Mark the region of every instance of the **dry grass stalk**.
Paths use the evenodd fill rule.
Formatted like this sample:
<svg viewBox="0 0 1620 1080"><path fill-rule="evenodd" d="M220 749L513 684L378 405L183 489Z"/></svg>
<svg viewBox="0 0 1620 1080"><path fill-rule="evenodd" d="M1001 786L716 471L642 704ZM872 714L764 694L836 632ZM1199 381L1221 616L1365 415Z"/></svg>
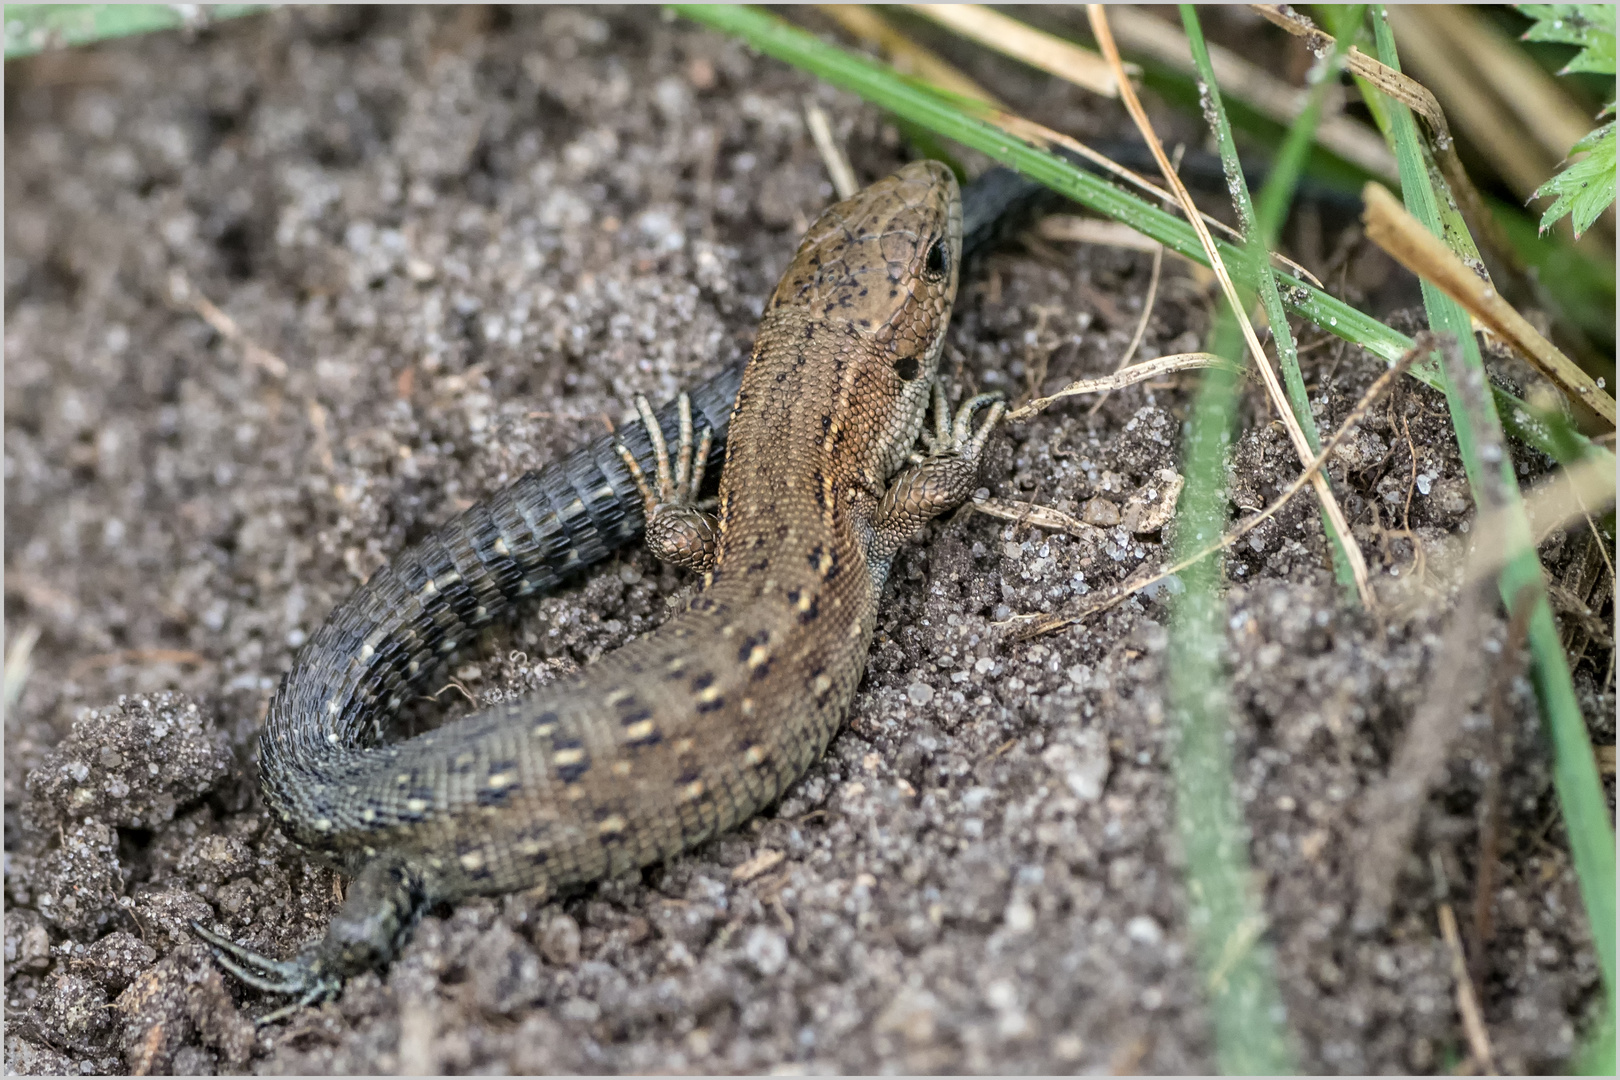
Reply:
<svg viewBox="0 0 1620 1080"><path fill-rule="evenodd" d="M1096 53L1018 21L982 5L910 4L912 10L983 45L1105 97L1118 97L1119 75Z"/></svg>
<svg viewBox="0 0 1620 1080"><path fill-rule="evenodd" d="M999 107L1001 103L988 91L943 58L900 31L874 8L866 5L822 4L816 8L853 36L879 49L897 71L923 80L950 93Z"/></svg>
<svg viewBox="0 0 1620 1080"><path fill-rule="evenodd" d="M1395 895L1397 880L1431 789L1443 778L1451 746L1462 730L1463 719L1480 694L1486 673L1485 640L1489 626L1490 584L1476 583L1465 586L1430 668L1432 673L1427 692L1414 712L1394 754L1388 775L1361 798L1355 873L1357 900L1352 924L1359 933L1368 933L1385 925Z"/></svg>
<svg viewBox="0 0 1620 1080"><path fill-rule="evenodd" d="M6 642L3 675L3 690L0 694L0 699L8 712L16 705L25 689L31 670L31 654L41 635L41 629L30 622L11 635Z"/></svg>
<svg viewBox="0 0 1620 1080"><path fill-rule="evenodd" d="M1509 344L1578 405L1601 416L1611 430L1615 427L1615 401L1593 379L1544 337L1442 241L1434 235L1382 186L1371 182L1362 190L1366 209L1363 218L1368 237L1411 272L1425 278L1463 306L1481 323Z"/></svg>
<svg viewBox="0 0 1620 1080"><path fill-rule="evenodd" d="M1534 62L1523 46L1480 14L1478 9L1460 5L1409 8L1405 6L1389 11L1393 20L1419 11L1435 23L1439 32L1452 40L1482 77L1474 83L1482 90L1499 95L1504 105L1520 119L1527 134L1541 144L1556 164L1591 127L1591 119L1549 73Z"/></svg>
<svg viewBox="0 0 1620 1080"><path fill-rule="evenodd" d="M1155 245L1149 283L1142 305L1142 312L1129 344L1117 366L1116 371L1123 370L1131 361L1144 338L1150 322L1156 300L1164 253L1164 245ZM1087 413L1092 416L1099 410L1112 391L1104 391Z"/></svg>
<svg viewBox="0 0 1620 1080"><path fill-rule="evenodd" d="M1347 68L1381 92L1412 110L1427 126L1433 157L1474 237L1483 241L1515 278L1523 276L1523 262L1488 209L1460 161L1444 112L1433 94L1421 84L1351 46L1346 57ZM1288 5L1253 4L1249 6L1273 23L1302 38L1314 53L1324 55L1335 46L1335 39Z"/></svg>
<svg viewBox="0 0 1620 1080"><path fill-rule="evenodd" d="M175 302L189 307L222 337L241 348L247 361L277 379L285 378L289 370L286 362L248 337L230 317L193 286L183 272L177 269L170 273L169 288L171 299Z"/></svg>
<svg viewBox="0 0 1620 1080"><path fill-rule="evenodd" d="M1060 532L1082 538L1096 534L1099 530L1066 513L1043 505L1020 500L1000 500L987 497L981 499L975 498L971 504L975 511L1022 526L1027 525L1051 532Z"/></svg>
<svg viewBox="0 0 1620 1080"><path fill-rule="evenodd" d="M1453 911L1449 903L1443 902L1439 905L1439 920L1442 936L1451 954L1453 976L1457 984L1457 1000L1473 1065L1487 1075L1496 1075L1491 1046L1469 973Z"/></svg>
<svg viewBox="0 0 1620 1080"><path fill-rule="evenodd" d="M1120 76L1121 98L1158 162L1167 183L1173 188L1202 244L1241 329L1270 398L1287 431L1302 464L1309 465L1314 453L1290 406L1277 374L1267 359L1227 269L1184 184L1176 174L1131 84ZM1369 587L1366 560L1328 483L1317 469L1310 472L1311 482L1324 509L1340 539L1364 608L1372 609L1376 601ZM1118 68L1121 62L1102 5L1092 4L1087 8L1093 31L1106 58Z"/></svg>
<svg viewBox="0 0 1620 1080"><path fill-rule="evenodd" d="M1391 6L1387 14L1400 39L1405 59L1444 103L1444 108L1522 199L1528 199L1544 180L1554 172L1571 145L1585 133L1590 123L1541 69L1495 29L1459 7ZM1543 112L1522 116L1513 105L1518 99L1539 101ZM1556 149L1550 144L1568 130L1571 110L1577 125ZM1508 48L1495 47L1492 35L1501 36Z"/></svg>
<svg viewBox="0 0 1620 1080"><path fill-rule="evenodd" d="M1209 42L1208 49L1215 75L1223 90L1285 126L1292 123L1304 109L1310 92L1290 85L1228 49ZM1131 7L1110 8L1110 23L1119 41L1135 52L1149 56L1184 73L1195 73L1185 34L1172 23ZM1317 130L1318 143L1374 175L1394 181L1398 175L1395 161L1379 133L1347 117L1325 109Z"/></svg>
<svg viewBox="0 0 1620 1080"><path fill-rule="evenodd" d="M1402 73L1389 67L1352 46L1347 52L1346 65L1355 74L1365 79L1380 91L1406 105L1424 119L1437 141L1450 142L1450 132L1444 113L1435 97L1426 87ZM1335 38L1318 28L1307 18L1286 5L1250 4L1251 8L1273 23L1305 41L1308 48L1316 55L1326 55L1336 44Z"/></svg>
<svg viewBox="0 0 1620 1080"><path fill-rule="evenodd" d="M1601 511L1614 503L1616 491L1615 459L1594 455L1542 479L1523 496L1524 511L1537 526L1530 543L1538 545L1554 532L1584 519L1594 510ZM1481 514L1473 532L1489 550L1469 563L1469 576L1494 576L1506 563L1505 547L1497 540L1508 525L1510 512L1504 508Z"/></svg>
<svg viewBox="0 0 1620 1080"><path fill-rule="evenodd" d="M1126 224L1109 219L1084 217L1079 215L1058 213L1043 216L1036 225L1035 232L1041 239L1051 241L1095 244L1148 253L1163 250L1163 245Z"/></svg>
<svg viewBox="0 0 1620 1080"><path fill-rule="evenodd" d="M850 199L859 189L853 169L833 135L828 115L819 105L807 98L804 104L806 120L814 143L823 161L839 200Z"/></svg>
<svg viewBox="0 0 1620 1080"><path fill-rule="evenodd" d="M994 126L1041 149L1062 148L1096 165L1109 174L1159 199L1171 210L1186 212L1184 206L1174 195L1131 170L1125 168L1076 139L1014 114L992 109L982 117ZM1285 269L1318 288L1326 288L1308 269L1280 254L1271 251L1270 257ZM1206 226L1221 233L1239 246L1247 239L1238 230L1200 212L1199 216Z"/></svg>

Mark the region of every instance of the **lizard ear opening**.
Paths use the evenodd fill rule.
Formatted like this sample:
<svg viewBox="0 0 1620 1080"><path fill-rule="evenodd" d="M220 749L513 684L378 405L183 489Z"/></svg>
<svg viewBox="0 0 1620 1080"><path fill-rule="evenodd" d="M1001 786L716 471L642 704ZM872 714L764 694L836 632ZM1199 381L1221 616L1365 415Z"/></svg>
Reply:
<svg viewBox="0 0 1620 1080"><path fill-rule="evenodd" d="M925 257L924 274L932 281L942 281L947 277L949 270L949 254L944 239L937 239L930 247Z"/></svg>
<svg viewBox="0 0 1620 1080"><path fill-rule="evenodd" d="M918 359L914 356L907 356L895 361L894 370L902 381L909 382L917 378L920 372L920 365Z"/></svg>

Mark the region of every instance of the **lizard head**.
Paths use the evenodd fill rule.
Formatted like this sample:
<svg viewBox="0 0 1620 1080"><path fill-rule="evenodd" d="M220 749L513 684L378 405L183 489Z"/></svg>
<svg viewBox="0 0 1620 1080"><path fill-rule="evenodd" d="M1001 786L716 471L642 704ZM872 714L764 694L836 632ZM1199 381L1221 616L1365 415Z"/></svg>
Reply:
<svg viewBox="0 0 1620 1080"><path fill-rule="evenodd" d="M884 415L869 417L892 437L881 442L879 472L892 472L912 446L927 408L958 283L962 241L961 201L957 181L945 164L919 160L827 209L810 227L765 312L797 307L812 323L859 340L864 361L860 378L871 401L885 401Z"/></svg>

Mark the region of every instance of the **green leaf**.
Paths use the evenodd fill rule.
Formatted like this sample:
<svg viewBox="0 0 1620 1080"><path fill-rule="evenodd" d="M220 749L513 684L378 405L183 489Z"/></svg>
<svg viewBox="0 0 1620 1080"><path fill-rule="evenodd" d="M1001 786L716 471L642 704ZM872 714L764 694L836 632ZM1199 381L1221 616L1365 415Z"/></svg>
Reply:
<svg viewBox="0 0 1620 1080"><path fill-rule="evenodd" d="M10 59L31 55L46 49L82 45L116 37L187 26L198 27L212 22L265 10L269 5L252 4L179 5L175 4L8 4L4 6L5 58Z"/></svg>
<svg viewBox="0 0 1620 1080"><path fill-rule="evenodd" d="M1577 238L1614 202L1616 193L1616 123L1612 121L1589 133L1575 144L1570 153L1586 152L1586 157L1568 166L1537 189L1534 196L1556 198L1541 217L1539 229L1544 233L1566 214L1570 215Z"/></svg>
<svg viewBox="0 0 1620 1080"><path fill-rule="evenodd" d="M1580 46L1581 50L1559 73L1586 72L1612 75L1616 74L1615 6L1604 4L1517 4L1520 13L1535 21L1523 36L1523 40Z"/></svg>

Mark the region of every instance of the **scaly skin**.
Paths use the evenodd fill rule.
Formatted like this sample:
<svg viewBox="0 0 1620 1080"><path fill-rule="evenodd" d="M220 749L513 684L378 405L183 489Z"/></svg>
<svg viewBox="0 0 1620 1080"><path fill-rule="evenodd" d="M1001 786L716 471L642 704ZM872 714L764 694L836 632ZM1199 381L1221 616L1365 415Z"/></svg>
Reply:
<svg viewBox="0 0 1620 1080"><path fill-rule="evenodd" d="M517 566L539 543L513 511L454 534L451 547L396 562L391 602L410 607L408 618L351 610L348 621L365 630L345 677L322 683L293 671L272 703L260 749L264 796L289 836L333 856L358 876L325 938L293 962L268 960L198 927L230 968L255 986L298 996L292 1007L334 993L347 976L390 960L426 906L464 896L579 885L665 859L742 822L779 796L822 753L843 718L862 675L883 584L895 551L927 521L967 499L1000 404L971 432L975 398L949 423L936 379L961 257L961 207L956 182L944 165L919 161L828 210L812 226L768 304L731 417L716 517L696 509L691 470L661 453L657 489L631 467L647 503L649 546L663 558L706 571L703 586L686 611L558 685L401 742L376 746L382 699L391 711L406 687L523 587L522 575L486 557L492 551ZM936 423L929 454L908 466L933 394ZM688 427L680 459L691 456Z"/></svg>

